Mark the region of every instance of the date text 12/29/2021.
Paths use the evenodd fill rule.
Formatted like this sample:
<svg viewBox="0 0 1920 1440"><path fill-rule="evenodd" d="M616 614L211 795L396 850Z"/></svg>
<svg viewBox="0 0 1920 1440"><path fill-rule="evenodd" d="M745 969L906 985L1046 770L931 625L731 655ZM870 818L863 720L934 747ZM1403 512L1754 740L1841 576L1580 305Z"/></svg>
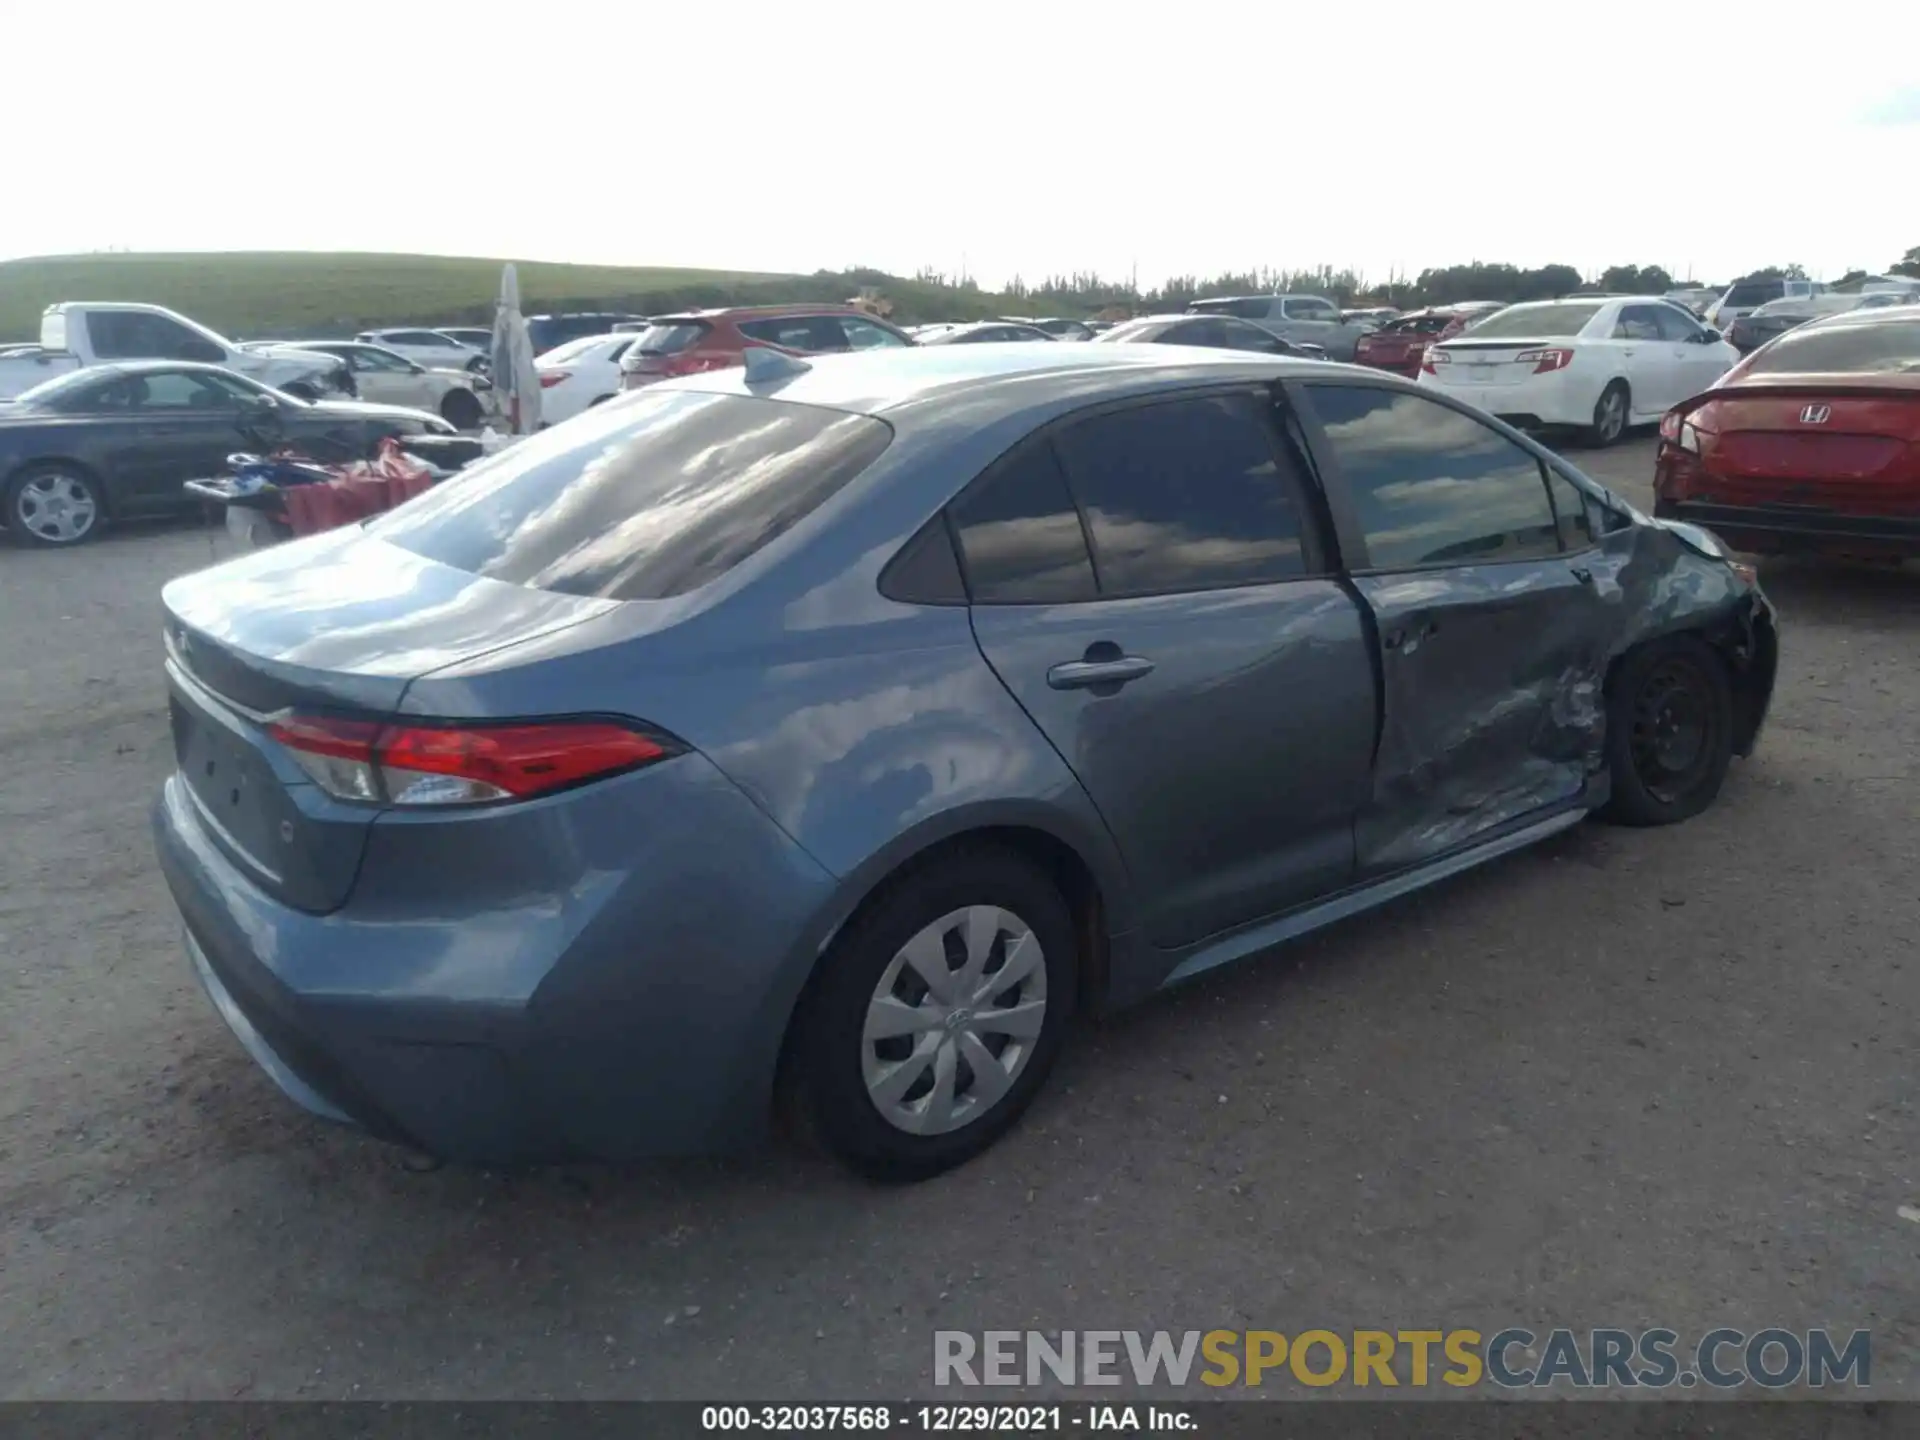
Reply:
<svg viewBox="0 0 1920 1440"><path fill-rule="evenodd" d="M701 1407L701 1430L708 1432L753 1432L777 1434L828 1432L868 1432L957 1433L995 1435L1016 1432L1104 1431L1178 1433L1198 1430L1191 1406L1086 1403L1070 1405L905 1404L829 1405L718 1405Z"/></svg>

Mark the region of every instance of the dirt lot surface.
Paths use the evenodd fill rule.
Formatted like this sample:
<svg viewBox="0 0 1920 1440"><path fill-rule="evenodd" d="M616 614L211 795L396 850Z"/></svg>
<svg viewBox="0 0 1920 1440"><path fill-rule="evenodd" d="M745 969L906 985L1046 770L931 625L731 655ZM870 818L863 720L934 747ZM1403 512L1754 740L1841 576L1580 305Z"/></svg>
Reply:
<svg viewBox="0 0 1920 1440"><path fill-rule="evenodd" d="M876 1190L786 1150L719 1162L513 1175L411 1168L397 1152L295 1113L223 1028L190 974L148 840L146 809L171 760L159 673L159 585L226 554L226 538L180 528L128 532L74 554L0 552L0 814L0 955L0 1397L837 1397L928 1393L934 1328L1640 1327L1870 1327L1877 1393L1913 1393L1920 1366L1920 1226L1898 1212L1920 1202L1914 1055L1920 1041L1920 846L1914 823L1920 724L1920 575L1783 563L1764 572L1784 616L1782 677L1764 744L1705 818L1661 833L1581 827L1553 842L1123 1016L1083 1036L1026 1124L982 1161L918 1189ZM1652 446L1641 440L1581 462L1644 505Z"/></svg>

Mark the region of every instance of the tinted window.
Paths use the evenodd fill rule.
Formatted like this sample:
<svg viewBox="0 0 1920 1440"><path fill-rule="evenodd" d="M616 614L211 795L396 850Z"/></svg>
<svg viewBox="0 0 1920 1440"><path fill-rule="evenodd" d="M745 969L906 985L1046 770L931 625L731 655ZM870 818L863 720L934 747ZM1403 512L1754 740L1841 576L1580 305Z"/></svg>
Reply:
<svg viewBox="0 0 1920 1440"><path fill-rule="evenodd" d="M347 356L355 369L368 372L411 373L412 362L396 353L369 346L356 347L346 351ZM340 354L342 349L329 347L328 353Z"/></svg>
<svg viewBox="0 0 1920 1440"><path fill-rule="evenodd" d="M529 437L369 527L383 539L436 561L491 578L549 591L622 600L666 597L688 591L719 576L804 518L875 459L891 440L890 428L868 417L757 398L662 391L619 406L590 410L569 424Z"/></svg>
<svg viewBox="0 0 1920 1440"><path fill-rule="evenodd" d="M1235 394L1177 401L1117 411L1085 420L1060 432L1058 450L1087 518L1103 595L1191 591L1292 579L1306 573L1299 479L1291 467L1283 476L1260 402Z"/></svg>
<svg viewBox="0 0 1920 1440"><path fill-rule="evenodd" d="M693 346L711 327L702 321L679 321L653 324L639 334L633 348L636 354L669 355L681 352Z"/></svg>
<svg viewBox="0 0 1920 1440"><path fill-rule="evenodd" d="M1560 541L1563 548L1572 551L1586 548L1594 538L1592 521L1585 493L1550 467L1546 468Z"/></svg>
<svg viewBox="0 0 1920 1440"><path fill-rule="evenodd" d="M1217 347L1224 344L1224 321L1212 317L1173 325L1156 337L1159 343L1208 347Z"/></svg>
<svg viewBox="0 0 1920 1440"><path fill-rule="evenodd" d="M1441 314L1406 317L1390 321L1382 327L1382 333L1430 335L1440 333L1455 317L1451 314Z"/></svg>
<svg viewBox="0 0 1920 1440"><path fill-rule="evenodd" d="M182 372L163 371L125 377L117 391L118 402L130 408L146 411L203 409L233 409L239 404L239 397L228 387L218 384L214 377Z"/></svg>
<svg viewBox="0 0 1920 1440"><path fill-rule="evenodd" d="M811 353L843 351L849 348L848 341L838 322L838 317L795 315L740 322L738 329L747 338L789 349Z"/></svg>
<svg viewBox="0 0 1920 1440"><path fill-rule="evenodd" d="M1286 301L1285 309L1287 318L1297 320L1334 321L1338 319L1338 312L1330 303L1320 300L1306 299Z"/></svg>
<svg viewBox="0 0 1920 1440"><path fill-rule="evenodd" d="M1748 373L1920 373L1920 322L1902 318L1790 331L1752 356Z"/></svg>
<svg viewBox="0 0 1920 1440"><path fill-rule="evenodd" d="M1732 307L1755 307L1784 296L1786 289L1783 281L1742 282L1732 285L1722 303Z"/></svg>
<svg viewBox="0 0 1920 1440"><path fill-rule="evenodd" d="M1094 338L1097 342L1114 343L1141 343L1161 339L1161 322L1133 321L1122 323L1097 334Z"/></svg>
<svg viewBox="0 0 1920 1440"><path fill-rule="evenodd" d="M1494 338L1508 336L1527 338L1576 336L1603 308L1599 303L1564 303L1510 308L1493 314L1473 325L1472 330L1476 338Z"/></svg>
<svg viewBox="0 0 1920 1440"><path fill-rule="evenodd" d="M949 508L971 596L978 603L1051 603L1090 599L1095 595L1094 577L1081 525L1051 445L1042 440L1027 444L983 475Z"/></svg>
<svg viewBox="0 0 1920 1440"><path fill-rule="evenodd" d="M1555 524L1538 460L1494 430L1462 413L1416 394L1387 389L1313 385L1310 391L1366 537L1371 566L1382 569L1506 560L1558 553Z"/></svg>

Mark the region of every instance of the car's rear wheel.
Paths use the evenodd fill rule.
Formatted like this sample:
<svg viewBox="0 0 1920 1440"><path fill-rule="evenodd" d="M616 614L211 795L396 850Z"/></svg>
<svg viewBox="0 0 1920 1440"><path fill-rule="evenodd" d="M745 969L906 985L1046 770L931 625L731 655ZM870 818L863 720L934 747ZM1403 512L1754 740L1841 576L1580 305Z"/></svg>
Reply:
<svg viewBox="0 0 1920 1440"><path fill-rule="evenodd" d="M793 1075L810 1128L839 1159L871 1178L899 1181L931 1177L980 1153L1012 1125L1037 1093L1058 1054L1072 1012L1077 968L1072 917L1057 888L1037 869L1010 852L987 847L944 856L893 884L834 944L797 1023Z"/></svg>
<svg viewBox="0 0 1920 1440"><path fill-rule="evenodd" d="M463 390L450 391L443 399L440 408L442 417L457 429L462 431L478 428L482 417L482 408L477 398L470 392Z"/></svg>
<svg viewBox="0 0 1920 1440"><path fill-rule="evenodd" d="M69 547L93 538L105 513L104 502L96 479L83 469L63 462L31 467L12 482L7 492L7 526L16 540L49 547Z"/></svg>
<svg viewBox="0 0 1920 1440"><path fill-rule="evenodd" d="M1605 448L1617 443L1626 432L1630 406L1630 391L1625 381L1615 380L1609 384L1596 403L1593 419L1586 432L1587 443L1597 448Z"/></svg>
<svg viewBox="0 0 1920 1440"><path fill-rule="evenodd" d="M1616 823L1645 826L1676 823L1705 811L1718 795L1732 759L1733 693L1725 661L1717 651L1696 636L1680 635L1655 641L1626 655L1609 692L1607 746L1612 794L1600 816Z"/></svg>

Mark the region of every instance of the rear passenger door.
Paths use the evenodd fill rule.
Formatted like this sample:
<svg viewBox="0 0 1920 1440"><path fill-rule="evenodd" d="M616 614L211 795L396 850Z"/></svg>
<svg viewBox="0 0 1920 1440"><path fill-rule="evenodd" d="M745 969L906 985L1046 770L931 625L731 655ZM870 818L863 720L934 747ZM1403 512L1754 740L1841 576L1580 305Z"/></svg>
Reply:
<svg viewBox="0 0 1920 1440"><path fill-rule="evenodd" d="M1515 823L1579 801L1600 742L1608 618L1595 590L1589 513L1579 491L1525 448L1463 410L1399 387L1309 382L1299 387L1313 416L1309 425L1353 582L1371 610L1384 686L1379 749L1356 834L1359 875L1366 880L1433 860Z"/></svg>
<svg viewBox="0 0 1920 1440"><path fill-rule="evenodd" d="M1173 949L1312 900L1349 882L1354 868L1352 819L1367 796L1375 710L1373 663L1356 601L1331 573L1305 467L1273 430L1269 395L1252 389L1135 403L1076 417L1027 440L959 496L949 511L969 585L975 634L987 660L1080 779L1126 857L1151 943Z"/></svg>

